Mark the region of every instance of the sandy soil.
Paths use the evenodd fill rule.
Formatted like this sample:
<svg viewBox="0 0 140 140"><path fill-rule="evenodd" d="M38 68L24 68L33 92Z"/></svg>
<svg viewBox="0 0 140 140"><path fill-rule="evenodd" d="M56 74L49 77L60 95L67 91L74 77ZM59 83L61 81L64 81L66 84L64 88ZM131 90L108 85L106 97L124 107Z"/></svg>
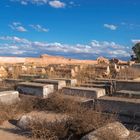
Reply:
<svg viewBox="0 0 140 140"><path fill-rule="evenodd" d="M0 125L0 140L31 140L31 139L27 137L23 131L15 126L16 125L12 125L9 121L5 121L4 123ZM27 114L27 115L36 116L40 118L41 119L47 119L48 122L52 122L56 120L57 119L59 119L60 120L65 118L66 116L62 114L58 114L51 112L37 112L33 111L33 112ZM140 140L140 132L130 131L131 132L129 137L128 140Z"/></svg>
<svg viewBox="0 0 140 140"><path fill-rule="evenodd" d="M30 140L32 139L27 137L25 132L22 131L22 130L11 123L9 122L11 121L5 121L4 123L0 125L0 140ZM58 120L65 119L66 117L65 115L53 113L54 112L42 112L44 111L38 112L34 111L26 114L28 117L28 115L34 117L36 117L40 119L44 119L48 121L48 122L52 122L56 120L56 119ZM22 115L21 115L17 118L19 119Z"/></svg>
<svg viewBox="0 0 140 140"><path fill-rule="evenodd" d="M32 140L30 139L25 136L23 136L24 133L19 129L17 128L13 125L7 121L5 122L1 125L0 126L0 140Z"/></svg>

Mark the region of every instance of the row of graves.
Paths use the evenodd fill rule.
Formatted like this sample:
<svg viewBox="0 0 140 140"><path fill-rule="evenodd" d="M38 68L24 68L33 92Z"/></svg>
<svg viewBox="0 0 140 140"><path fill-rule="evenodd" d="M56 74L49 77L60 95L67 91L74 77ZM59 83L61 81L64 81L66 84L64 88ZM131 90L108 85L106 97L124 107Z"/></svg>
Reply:
<svg viewBox="0 0 140 140"><path fill-rule="evenodd" d="M0 102L8 104L15 102L20 100L20 94L35 96L41 98L48 98L48 96L57 92L60 94L63 94L63 96L73 97L76 101L80 102L87 107L93 108L93 109L101 111L104 113L112 114L116 114L119 120L131 128L137 127L139 130L140 124L140 80L124 80L112 78L105 76L101 77L95 76L98 72L98 75L108 74L111 70L111 67L108 65L104 66L100 65L60 65L38 66L33 67L31 65L27 67L24 66L24 70L29 70L25 68L29 68L34 69L39 72L44 71L42 75L36 74L27 74L25 73L19 74L18 79L12 78L8 78L1 80L0 89ZM81 71L89 70L90 76L84 81L79 84L79 80L76 76L81 72ZM123 69L129 66L123 66L123 67L116 65L112 66L117 70ZM75 70L74 71L76 75L71 76L71 70ZM51 75L44 77L41 76L46 73ZM82 77L87 76L85 75L81 75ZM19 66L20 67L23 65Z"/></svg>
<svg viewBox="0 0 140 140"><path fill-rule="evenodd" d="M82 68L83 66L79 64L75 65L61 64L40 65L31 63L26 64L22 63L20 65L20 63L18 64L4 64L6 65L1 64L0 67L0 78L12 78L16 79L19 78L20 75L24 74L37 75L41 75L43 76L48 75L50 77L57 77L61 78L65 77L70 78L75 78L77 74Z"/></svg>
<svg viewBox="0 0 140 140"><path fill-rule="evenodd" d="M82 70L84 66L79 64L80 65L76 64L78 65L63 64L51 64L53 65L49 65L47 68L47 72L50 77L54 77L63 78L63 77L70 78L75 78L79 72L80 71Z"/></svg>
<svg viewBox="0 0 140 140"><path fill-rule="evenodd" d="M74 78L78 77L80 73L84 74L84 78L88 74L90 79L92 76L94 79L95 75L97 77L103 78L101 77L111 78L111 75L114 79L118 73L123 69L125 69L130 65L126 64L122 64L124 65L113 63L104 63L98 62L100 63L91 65L83 64L54 64L46 65L31 63L25 64L27 63L9 64L1 64L0 67L0 78L12 78L17 79L22 74L32 74L41 75L45 77L46 76L53 78Z"/></svg>

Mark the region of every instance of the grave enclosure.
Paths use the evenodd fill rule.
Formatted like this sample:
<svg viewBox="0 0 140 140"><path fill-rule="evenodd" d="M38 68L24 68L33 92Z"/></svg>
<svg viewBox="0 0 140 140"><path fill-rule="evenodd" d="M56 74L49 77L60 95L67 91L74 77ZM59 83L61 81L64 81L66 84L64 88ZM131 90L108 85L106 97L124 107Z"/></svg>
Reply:
<svg viewBox="0 0 140 140"><path fill-rule="evenodd" d="M28 95L39 96L40 97L47 98L49 94L54 92L54 86L52 85L48 85L39 83L27 82L22 82L24 83L19 83L17 87L17 90L21 93Z"/></svg>
<svg viewBox="0 0 140 140"><path fill-rule="evenodd" d="M73 65L57 65L57 68L55 68L55 65L50 65L52 66L37 67L39 72L40 71L44 68L44 73L48 71L49 70L57 75L56 77L54 76L46 78L42 78L40 75L36 74L20 74L18 78L17 79L7 78L5 80L6 83L17 85L16 86L17 91L6 91L0 94L0 101L6 103L19 100L19 94L22 94L35 96L43 98L47 98L49 95L53 94L58 91L58 93L62 94L63 96L67 96L72 97L76 100L82 102L85 106L94 108L95 109L101 108L102 111L108 113L115 113L124 116L129 116L133 118L136 117L136 123L140 118L140 81L138 80L120 80L116 79L99 78L92 78L95 76L92 76L91 80L90 78L82 83L79 84L78 78L76 78L76 75L74 76L71 75L71 70L74 70L74 74L78 74L79 72L85 68L90 67L91 70L95 70L95 73L104 74L105 74L106 77L109 72L108 65L102 68L99 64L99 66L92 66L94 65L80 67L80 65L77 66ZM68 72L68 76L64 77L66 76ZM79 100L82 98L84 100ZM96 70L94 69L97 68Z"/></svg>

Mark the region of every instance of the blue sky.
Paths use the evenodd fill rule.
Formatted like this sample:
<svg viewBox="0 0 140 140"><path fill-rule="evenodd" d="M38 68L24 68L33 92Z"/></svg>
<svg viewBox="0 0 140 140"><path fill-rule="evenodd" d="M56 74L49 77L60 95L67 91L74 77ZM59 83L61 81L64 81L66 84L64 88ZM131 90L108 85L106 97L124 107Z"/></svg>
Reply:
<svg viewBox="0 0 140 140"><path fill-rule="evenodd" d="M140 9L139 11L140 4L140 0L1 0L0 3L0 53L1 56L38 56L41 54L62 55L68 57L83 59L94 59L100 56L108 57L109 58L116 57L120 58L125 59L129 58L131 54L131 48L135 43L140 41Z"/></svg>

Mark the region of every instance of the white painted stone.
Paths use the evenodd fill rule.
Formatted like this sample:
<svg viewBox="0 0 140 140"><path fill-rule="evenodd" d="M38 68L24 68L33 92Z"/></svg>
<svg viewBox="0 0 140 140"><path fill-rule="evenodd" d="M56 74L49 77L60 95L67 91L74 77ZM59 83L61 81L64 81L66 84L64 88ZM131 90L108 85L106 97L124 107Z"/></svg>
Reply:
<svg viewBox="0 0 140 140"><path fill-rule="evenodd" d="M98 129L88 134L81 139L82 140L101 140L101 137L99 137L103 135L101 134L106 134L111 132L111 134L119 139L126 139L129 135L130 133L125 126L118 122L113 122L115 123L110 123L105 126Z"/></svg>
<svg viewBox="0 0 140 140"><path fill-rule="evenodd" d="M71 77L75 78L76 76L76 71L75 73L74 69L71 69Z"/></svg>
<svg viewBox="0 0 140 140"><path fill-rule="evenodd" d="M17 90L21 93L27 94L35 96L39 96L45 98L47 98L49 94L54 92L54 86L52 85L43 84L39 83L27 82L22 82L24 83L19 83L17 87Z"/></svg>
<svg viewBox="0 0 140 140"><path fill-rule="evenodd" d="M74 69L75 72L79 72L79 70L78 66L75 66Z"/></svg>
<svg viewBox="0 0 140 140"><path fill-rule="evenodd" d="M70 83L70 86L76 86L77 84L77 79L70 79L65 81L68 83Z"/></svg>
<svg viewBox="0 0 140 140"><path fill-rule="evenodd" d="M54 85L54 89L56 90L63 89L61 88L66 87L66 82L63 80L58 80L44 79L36 79L34 80L33 81L33 82L45 84L49 84Z"/></svg>
<svg viewBox="0 0 140 140"><path fill-rule="evenodd" d="M19 101L19 95L18 91L2 91L4 92L0 92L0 102L4 104L11 104L16 102Z"/></svg>
<svg viewBox="0 0 140 140"><path fill-rule="evenodd" d="M85 97L90 98L98 98L106 95L105 89L99 88L93 88L79 87L67 87L63 88L62 92L64 93L62 94L77 96Z"/></svg>
<svg viewBox="0 0 140 140"><path fill-rule="evenodd" d="M57 80L64 81L66 82L66 86L76 86L77 84L77 79L73 79L61 78L53 78L53 80Z"/></svg>

